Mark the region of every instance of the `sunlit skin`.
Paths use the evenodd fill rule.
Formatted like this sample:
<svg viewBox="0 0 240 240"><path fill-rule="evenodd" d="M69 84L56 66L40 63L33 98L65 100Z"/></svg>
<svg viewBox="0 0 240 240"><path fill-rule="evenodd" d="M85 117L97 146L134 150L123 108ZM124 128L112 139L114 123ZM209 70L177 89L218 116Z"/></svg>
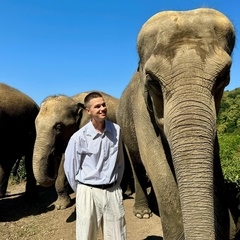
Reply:
<svg viewBox="0 0 240 240"><path fill-rule="evenodd" d="M107 110L106 103L102 97L97 97L99 98L95 98L91 99L87 105L86 110L89 115L90 115L93 125L99 132L103 132L103 131L105 127L105 121L107 114Z"/></svg>

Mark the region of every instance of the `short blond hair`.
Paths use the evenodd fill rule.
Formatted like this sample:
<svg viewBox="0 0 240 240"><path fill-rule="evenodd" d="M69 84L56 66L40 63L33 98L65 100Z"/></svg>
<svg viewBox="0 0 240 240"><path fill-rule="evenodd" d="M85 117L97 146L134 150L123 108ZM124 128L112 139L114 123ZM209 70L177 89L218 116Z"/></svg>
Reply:
<svg viewBox="0 0 240 240"><path fill-rule="evenodd" d="M99 98L99 97L103 98L102 94L98 92L94 91L95 92L91 92L85 96L84 101L85 108L87 108L91 99L95 98Z"/></svg>

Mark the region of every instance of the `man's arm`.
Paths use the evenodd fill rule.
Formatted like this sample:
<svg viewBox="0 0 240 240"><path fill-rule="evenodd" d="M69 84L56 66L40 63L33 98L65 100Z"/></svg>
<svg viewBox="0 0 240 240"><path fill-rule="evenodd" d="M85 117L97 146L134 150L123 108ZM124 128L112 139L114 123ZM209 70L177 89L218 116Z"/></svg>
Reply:
<svg viewBox="0 0 240 240"><path fill-rule="evenodd" d="M69 142L66 149L65 154L64 170L69 183L74 192L76 192L77 184L77 182L75 178L80 166L80 158L81 156L79 152L78 151L78 143L74 140L76 139L71 138L69 141Z"/></svg>

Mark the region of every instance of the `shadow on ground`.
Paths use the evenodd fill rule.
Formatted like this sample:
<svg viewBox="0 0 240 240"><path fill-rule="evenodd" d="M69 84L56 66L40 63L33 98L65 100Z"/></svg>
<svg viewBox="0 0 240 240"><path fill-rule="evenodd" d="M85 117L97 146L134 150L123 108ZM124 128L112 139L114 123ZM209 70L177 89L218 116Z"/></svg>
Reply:
<svg viewBox="0 0 240 240"><path fill-rule="evenodd" d="M148 237L143 240L163 240L163 238L158 236L148 236Z"/></svg>
<svg viewBox="0 0 240 240"><path fill-rule="evenodd" d="M38 197L36 200L30 199L26 199L24 193L15 194L11 195L6 195L6 197L1 199L0 200L0 222L7 222L16 221L24 217L26 217L32 215L37 215L50 211L54 210L55 206L53 204L56 200L57 199L57 195L54 186L52 187L46 188L41 186L37 186Z"/></svg>

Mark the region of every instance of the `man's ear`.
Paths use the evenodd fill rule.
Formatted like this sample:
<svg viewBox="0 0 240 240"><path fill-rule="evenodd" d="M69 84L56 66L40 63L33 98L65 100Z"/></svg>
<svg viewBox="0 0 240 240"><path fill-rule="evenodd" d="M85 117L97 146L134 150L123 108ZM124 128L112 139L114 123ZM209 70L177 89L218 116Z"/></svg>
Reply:
<svg viewBox="0 0 240 240"><path fill-rule="evenodd" d="M84 104L84 108L89 115L90 115L90 111L89 113L90 110L87 106L86 108Z"/></svg>
<svg viewBox="0 0 240 240"><path fill-rule="evenodd" d="M85 108L86 111L89 115L90 113L90 109L89 108Z"/></svg>

